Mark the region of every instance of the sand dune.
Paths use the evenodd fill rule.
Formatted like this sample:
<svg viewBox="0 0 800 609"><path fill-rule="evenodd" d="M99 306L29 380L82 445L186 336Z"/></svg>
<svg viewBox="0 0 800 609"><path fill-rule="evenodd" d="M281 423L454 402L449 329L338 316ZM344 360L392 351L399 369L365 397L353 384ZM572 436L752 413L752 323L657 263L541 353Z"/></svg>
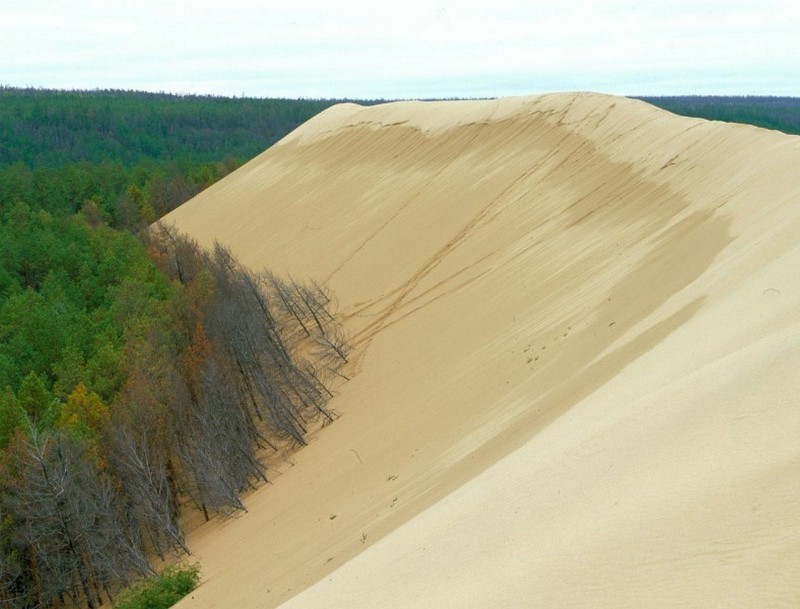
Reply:
<svg viewBox="0 0 800 609"><path fill-rule="evenodd" d="M348 104L329 109L224 180L172 213L168 219L203 243L224 242L246 265L324 281L332 288L356 349L351 375L332 404L343 416L321 432L270 485L247 497L248 515L199 527L188 539L203 567L205 582L181 607L478 607L799 607L800 596L800 139L754 128L679 118L641 102L592 94L560 94L490 101L397 103L365 108Z"/></svg>

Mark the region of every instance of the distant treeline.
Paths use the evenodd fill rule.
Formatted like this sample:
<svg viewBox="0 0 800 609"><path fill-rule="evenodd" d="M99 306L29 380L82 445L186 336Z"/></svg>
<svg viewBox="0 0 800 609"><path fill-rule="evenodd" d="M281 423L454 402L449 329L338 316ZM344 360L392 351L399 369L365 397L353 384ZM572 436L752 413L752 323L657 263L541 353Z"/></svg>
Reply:
<svg viewBox="0 0 800 609"><path fill-rule="evenodd" d="M792 97L747 96L662 96L658 97L641 97L637 98L669 111L684 116L738 123L749 124L794 135L800 135L800 98Z"/></svg>
<svg viewBox="0 0 800 609"><path fill-rule="evenodd" d="M146 160L164 162L188 161L200 163L218 162L227 157L248 160L333 103L337 100L305 100L237 98L123 91L65 91L0 87L0 168L17 162L33 167L59 167L67 163L86 162L96 164L112 160L132 167Z"/></svg>
<svg viewBox="0 0 800 609"><path fill-rule="evenodd" d="M228 98L117 91L64 91L9 88L0 88L0 205L18 201L57 215L76 213L86 204L92 205L112 226L135 230L159 218L227 174L336 101L332 100L305 100Z"/></svg>

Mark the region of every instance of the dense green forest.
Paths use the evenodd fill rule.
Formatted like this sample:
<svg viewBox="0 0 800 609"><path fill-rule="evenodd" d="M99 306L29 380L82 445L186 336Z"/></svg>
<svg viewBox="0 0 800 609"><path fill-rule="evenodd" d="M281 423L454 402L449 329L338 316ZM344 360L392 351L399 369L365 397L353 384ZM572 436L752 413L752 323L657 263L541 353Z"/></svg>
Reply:
<svg viewBox="0 0 800 609"><path fill-rule="evenodd" d="M21 200L34 209L42 209L57 215L75 213L89 203L107 222L119 228L136 229L150 223L259 153L305 121L332 104L334 100L302 100L227 98L113 91L59 91L0 87L0 204Z"/></svg>
<svg viewBox="0 0 800 609"><path fill-rule="evenodd" d="M244 510L239 494L268 477L262 454L304 444L307 426L314 420L329 421L330 380L341 375L348 356L345 338L332 313L332 299L323 286L307 285L243 269L226 250L202 251L193 241L166 228L145 231L149 224L258 153L334 101L238 99L112 91L72 92L0 88L0 607L31 609L76 603L95 607L110 599L123 584L152 571L152 559L186 551L179 519L181 508L193 505L207 517ZM782 98L683 98L646 98L673 112L721 120L749 122L791 133L800 132L799 101Z"/></svg>
<svg viewBox="0 0 800 609"><path fill-rule="evenodd" d="M237 98L116 91L62 91L0 87L0 167L20 162L33 167L57 167L65 164L86 162L96 164L112 161L131 167L144 161L166 161L217 162L229 155L242 160L252 158L314 115L333 104L335 100L300 100Z"/></svg>
<svg viewBox="0 0 800 609"><path fill-rule="evenodd" d="M790 97L756 96L662 96L658 97L641 97L642 100L674 113L685 116L745 124L781 131L787 134L800 135L800 98Z"/></svg>

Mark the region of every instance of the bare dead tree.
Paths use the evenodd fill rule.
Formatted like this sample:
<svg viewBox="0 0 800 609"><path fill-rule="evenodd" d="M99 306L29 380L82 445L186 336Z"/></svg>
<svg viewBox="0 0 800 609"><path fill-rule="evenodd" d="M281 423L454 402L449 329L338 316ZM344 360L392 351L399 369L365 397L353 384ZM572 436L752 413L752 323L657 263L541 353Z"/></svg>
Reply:
<svg viewBox="0 0 800 609"><path fill-rule="evenodd" d="M31 606L37 602L36 593L35 577L31 570L27 569L25 562L26 548L13 540L13 532L19 524L14 517L6 508L3 501L7 501L7 496L0 500L0 606L12 609L22 609ZM5 492L10 479L8 472L2 472L0 480L5 480Z"/></svg>
<svg viewBox="0 0 800 609"><path fill-rule="evenodd" d="M120 422L111 429L109 442L113 445L111 466L119 483L120 493L124 496L122 514L130 536L137 540L140 547L152 549L163 561L168 552L177 549L189 554L179 522L178 505L174 492L168 453L160 440L152 437L158 429L148 425L131 426Z"/></svg>
<svg viewBox="0 0 800 609"><path fill-rule="evenodd" d="M150 243L161 266L186 287L190 296L178 324L188 341L168 393L176 439L184 436L192 440L176 442L175 455L180 489L188 494L205 512L242 509L235 497L254 480L266 480L265 471L255 453L263 445L275 447L280 440L303 445L309 422L320 414L330 421L334 417L325 406L332 395L324 377L347 361L347 345L344 334L327 307L331 304L330 295L319 285L304 286L294 281L285 282L272 275L257 276L242 267L225 248L217 244L212 252L202 252L197 244L165 226L151 232Z"/></svg>
<svg viewBox="0 0 800 609"><path fill-rule="evenodd" d="M115 518L114 495L107 481L92 465L92 459L76 444L60 434L39 433L32 429L31 437L17 446L14 451L14 492L6 495L5 504L17 522L16 543L27 549L30 571L35 573L36 595L37 601L46 606L64 597L93 609L103 603L100 590L129 580L131 575L147 572L149 568L146 558L139 549L130 545Z"/></svg>

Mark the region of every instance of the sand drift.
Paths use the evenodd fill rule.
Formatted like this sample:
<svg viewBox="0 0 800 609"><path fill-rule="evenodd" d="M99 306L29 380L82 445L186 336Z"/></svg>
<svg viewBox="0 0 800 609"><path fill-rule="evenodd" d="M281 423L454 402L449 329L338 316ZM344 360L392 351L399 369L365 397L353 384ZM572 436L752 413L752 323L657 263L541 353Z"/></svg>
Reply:
<svg viewBox="0 0 800 609"><path fill-rule="evenodd" d="M346 104L326 110L245 166L170 214L166 219L207 246L219 240L250 268L324 282L335 296L354 349L348 376L330 405L343 415L318 432L279 477L247 498L248 515L199 527L188 539L202 566L204 582L180 607L426 607L800 607L800 139L757 128L676 117L642 102L592 94L559 94L487 101L395 103L369 107Z"/></svg>

